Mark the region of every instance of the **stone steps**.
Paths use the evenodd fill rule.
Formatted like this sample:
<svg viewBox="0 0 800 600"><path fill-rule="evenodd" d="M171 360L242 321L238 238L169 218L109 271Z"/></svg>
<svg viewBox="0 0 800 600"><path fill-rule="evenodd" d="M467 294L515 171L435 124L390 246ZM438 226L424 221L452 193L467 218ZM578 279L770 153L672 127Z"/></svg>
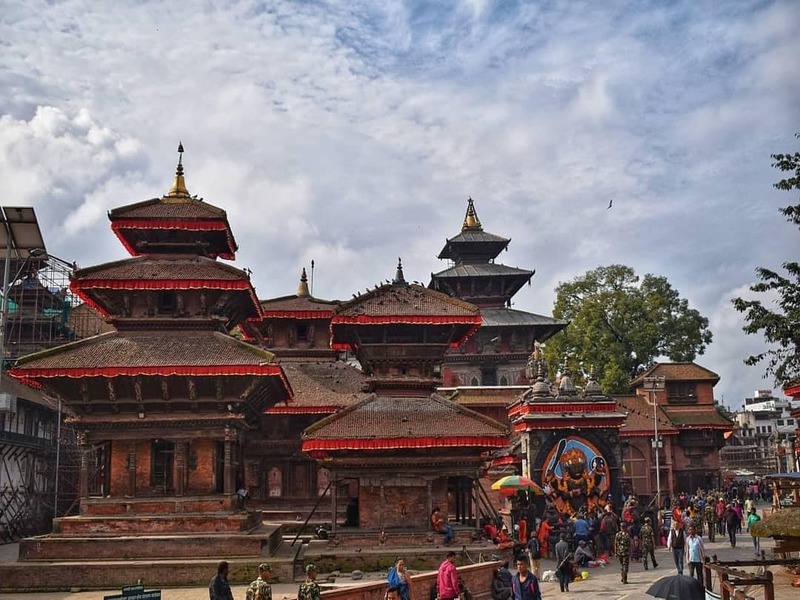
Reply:
<svg viewBox="0 0 800 600"><path fill-rule="evenodd" d="M250 533L190 534L177 535L115 536L111 535L67 536L54 534L24 539L19 542L19 561L67 561L81 558L100 561L109 560L144 560L217 557L221 556L240 557L259 557L268 555L282 543L280 526L275 525L261 527Z"/></svg>

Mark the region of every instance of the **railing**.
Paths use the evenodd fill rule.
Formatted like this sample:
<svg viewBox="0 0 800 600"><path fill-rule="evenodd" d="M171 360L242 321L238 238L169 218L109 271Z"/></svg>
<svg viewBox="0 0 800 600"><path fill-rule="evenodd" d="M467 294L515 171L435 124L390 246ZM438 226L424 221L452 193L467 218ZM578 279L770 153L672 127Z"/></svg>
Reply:
<svg viewBox="0 0 800 600"><path fill-rule="evenodd" d="M46 450L47 449L54 449L56 445L56 441L52 439L48 439L37 437L32 435L22 434L14 432L0 430L0 442L9 443L20 446L24 446L29 448Z"/></svg>
<svg viewBox="0 0 800 600"><path fill-rule="evenodd" d="M492 523L497 523L500 518L498 513L488 496L486 492L480 484L476 482L473 487L475 494L475 500L480 516L484 516L489 519ZM480 525L480 518L477 524Z"/></svg>
<svg viewBox="0 0 800 600"><path fill-rule="evenodd" d="M742 590L738 588L755 586L762 587L764 600L775 600L775 595L773 575L766 567L773 566L788 566L800 564L800 559L777 559L765 560L765 554L762 550L760 559L752 560L720 562L714 554L709 561L708 557L704 565L704 578L706 590L713 591L713 581L712 572L716 575L719 582L721 600L744 600L754 595L750 589ZM740 569L739 567L757 567L764 572L750 573Z"/></svg>

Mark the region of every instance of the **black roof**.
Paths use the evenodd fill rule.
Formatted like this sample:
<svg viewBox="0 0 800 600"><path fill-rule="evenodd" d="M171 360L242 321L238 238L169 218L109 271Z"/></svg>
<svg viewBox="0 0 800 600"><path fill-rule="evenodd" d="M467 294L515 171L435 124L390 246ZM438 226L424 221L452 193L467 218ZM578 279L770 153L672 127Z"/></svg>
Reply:
<svg viewBox="0 0 800 600"><path fill-rule="evenodd" d="M528 278L532 277L535 272L495 263L480 263L476 264L468 263L466 264L458 264L430 276L435 279L445 278L478 277L519 276Z"/></svg>

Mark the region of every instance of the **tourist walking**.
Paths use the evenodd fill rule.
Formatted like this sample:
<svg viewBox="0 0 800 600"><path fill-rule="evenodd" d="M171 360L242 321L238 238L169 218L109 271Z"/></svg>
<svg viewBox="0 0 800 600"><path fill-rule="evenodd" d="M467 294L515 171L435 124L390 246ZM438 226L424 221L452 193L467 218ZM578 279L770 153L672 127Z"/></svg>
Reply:
<svg viewBox="0 0 800 600"><path fill-rule="evenodd" d="M229 570L229 565L227 561L220 561L217 569L217 573L211 580L209 586L209 596L210 600L233 600L232 592L227 579Z"/></svg>
<svg viewBox="0 0 800 600"><path fill-rule="evenodd" d="M535 532L532 532L527 545L527 548L531 566L536 577L540 580L541 574L541 559L542 557L541 544Z"/></svg>
<svg viewBox="0 0 800 600"><path fill-rule="evenodd" d="M401 600L411 600L411 587L410 572L406 569L403 558L398 557L395 562L394 566L390 569L387 575L387 581L390 587L397 587Z"/></svg>
<svg viewBox="0 0 800 600"><path fill-rule="evenodd" d="M512 600L542 600L538 578L529 570L529 561L527 555L521 554L516 561L517 573L512 580Z"/></svg>
<svg viewBox="0 0 800 600"><path fill-rule="evenodd" d="M732 548L736 548L736 535L740 525L740 518L730 503L726 508L723 519L728 532L730 544Z"/></svg>
<svg viewBox="0 0 800 600"><path fill-rule="evenodd" d="M689 576L697 578L703 584L703 566L705 555L703 540L697 533L695 525L689 525L689 534L685 542L686 552L686 556L689 567Z"/></svg>
<svg viewBox="0 0 800 600"><path fill-rule="evenodd" d="M561 534L559 542L555 546L556 575L559 582L561 592L569 591L569 584L572 578L572 567L570 559L570 555L569 544L567 543L565 534Z"/></svg>
<svg viewBox="0 0 800 600"><path fill-rule="evenodd" d="M653 569L657 568L658 564L654 554L655 542L656 544L655 533L651 524L651 519L646 517L640 531L640 539L642 540L643 552L643 561L644 569L648 571L648 557L652 559Z"/></svg>
<svg viewBox="0 0 800 600"><path fill-rule="evenodd" d="M673 558L678 574L683 576L684 564L685 540L685 534L682 525L677 521L673 521L672 527L669 534L667 542L667 546L672 552Z"/></svg>
<svg viewBox="0 0 800 600"><path fill-rule="evenodd" d="M614 541L614 550L620 562L620 567L621 581L624 585L628 583L628 574L630 559L631 539L628 530L627 523L623 522L620 526L620 530L616 535Z"/></svg>
<svg viewBox="0 0 800 600"><path fill-rule="evenodd" d="M753 505L750 510L750 512L747 517L746 526L751 535L753 540L754 552L757 557L760 553L760 538L754 534L751 530L752 525L756 523L761 520L759 516L756 511L756 509Z"/></svg>
<svg viewBox="0 0 800 600"><path fill-rule="evenodd" d="M258 566L258 577L250 583L246 591L246 600L272 600L271 586L266 582L272 575L272 571L269 564L263 563Z"/></svg>
<svg viewBox="0 0 800 600"><path fill-rule="evenodd" d="M444 562L440 565L437 576L438 600L458 600L460 593L458 575L455 564L456 560L456 552L449 551Z"/></svg>
<svg viewBox="0 0 800 600"><path fill-rule="evenodd" d="M306 575L306 580L299 586L297 600L320 600L320 588L316 581L317 575L317 569L314 564L310 564L305 567Z"/></svg>

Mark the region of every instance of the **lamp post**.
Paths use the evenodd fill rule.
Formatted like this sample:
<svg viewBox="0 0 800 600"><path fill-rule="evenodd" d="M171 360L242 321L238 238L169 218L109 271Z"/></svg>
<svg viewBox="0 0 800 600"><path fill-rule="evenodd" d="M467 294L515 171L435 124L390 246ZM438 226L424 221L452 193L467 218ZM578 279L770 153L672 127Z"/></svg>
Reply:
<svg viewBox="0 0 800 600"><path fill-rule="evenodd" d="M658 405L656 392L665 388L665 380L664 376L650 376L644 378L644 387L648 392L651 398L653 408L654 420L654 437L652 441L652 445L655 455L656 481L656 502L657 510L660 510L661 506L660 466L660 450L662 443L658 433L658 428L657 409Z"/></svg>

